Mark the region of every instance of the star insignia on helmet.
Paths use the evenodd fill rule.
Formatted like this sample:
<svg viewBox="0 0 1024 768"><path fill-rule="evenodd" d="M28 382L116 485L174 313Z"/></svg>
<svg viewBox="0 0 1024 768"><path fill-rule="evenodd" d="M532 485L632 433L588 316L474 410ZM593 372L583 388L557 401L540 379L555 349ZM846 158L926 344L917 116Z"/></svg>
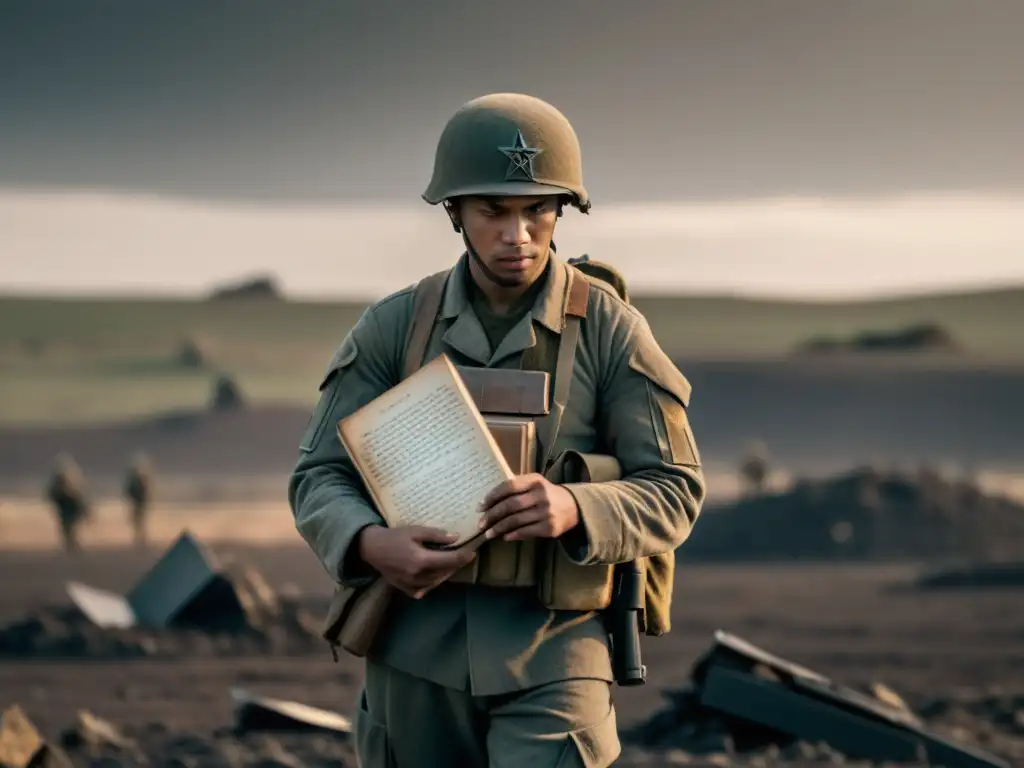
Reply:
<svg viewBox="0 0 1024 768"><path fill-rule="evenodd" d="M508 157L510 162L505 175L506 180L524 177L530 181L534 180L533 158L544 150L542 148L528 147L521 131L518 131L513 145L497 148Z"/></svg>

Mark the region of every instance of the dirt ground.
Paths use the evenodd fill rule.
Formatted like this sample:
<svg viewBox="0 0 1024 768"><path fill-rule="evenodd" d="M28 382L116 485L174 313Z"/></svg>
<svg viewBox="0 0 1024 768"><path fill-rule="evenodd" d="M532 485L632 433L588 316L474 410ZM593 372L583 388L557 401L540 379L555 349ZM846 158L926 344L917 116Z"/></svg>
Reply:
<svg viewBox="0 0 1024 768"><path fill-rule="evenodd" d="M644 688L614 690L623 732L664 706L664 693L682 686L696 657L708 646L716 629L726 630L852 686L884 681L917 707L940 698L976 698L992 692L1024 692L1024 592L1017 590L965 591L923 593L897 588L914 578L915 567L890 565L842 566L819 565L680 567L671 635L645 640L644 649L650 677ZM0 660L0 708L18 702L46 736L55 737L83 707L135 736L158 733L180 745L195 742L200 753L211 744L252 755L267 752L266 739L237 741L225 733L232 723L231 687L242 687L253 693L301 701L351 715L361 679L360 662L345 656L335 665L327 648L300 656L239 655L230 658L202 656L173 660L90 661ZM92 549L70 558L49 550L0 551L0 625L47 604L65 604L64 584L69 578L111 590L126 591L153 561L159 550L142 552L118 547ZM296 543L259 546L224 543L216 551L254 565L276 589L300 592L319 618L331 584L310 552ZM300 755L313 735L275 742L276 747ZM652 757L631 748L621 765L651 764ZM351 759L346 746L331 752L340 760ZM276 763L239 760L239 764L280 765ZM339 764L306 760L306 765Z"/></svg>

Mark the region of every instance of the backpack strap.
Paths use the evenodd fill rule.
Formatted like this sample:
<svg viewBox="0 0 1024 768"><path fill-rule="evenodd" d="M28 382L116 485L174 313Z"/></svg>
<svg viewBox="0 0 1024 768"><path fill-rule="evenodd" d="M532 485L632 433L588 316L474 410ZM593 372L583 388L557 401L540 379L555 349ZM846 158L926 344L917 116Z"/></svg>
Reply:
<svg viewBox="0 0 1024 768"><path fill-rule="evenodd" d="M408 378L422 366L425 353L442 301L447 280L451 270L449 269L425 277L415 286L412 318L407 336L405 355L403 365L402 379Z"/></svg>
<svg viewBox="0 0 1024 768"><path fill-rule="evenodd" d="M549 414L537 425L537 438L541 448L539 471L543 473L553 457L552 451L568 399L571 386L581 321L586 315L590 286L585 276L570 266L567 270L567 294L563 312L563 329L557 344L545 348L547 360L538 360L540 370L554 371L553 400ZM551 360L552 354L557 348L555 359Z"/></svg>

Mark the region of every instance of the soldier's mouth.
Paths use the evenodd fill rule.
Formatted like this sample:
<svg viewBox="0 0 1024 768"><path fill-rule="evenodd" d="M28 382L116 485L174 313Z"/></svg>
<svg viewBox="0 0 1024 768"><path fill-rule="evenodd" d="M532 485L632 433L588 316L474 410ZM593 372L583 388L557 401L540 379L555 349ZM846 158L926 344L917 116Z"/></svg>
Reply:
<svg viewBox="0 0 1024 768"><path fill-rule="evenodd" d="M525 257L502 258L498 260L498 263L502 269L513 271L523 271L529 266L533 259L532 257Z"/></svg>
<svg viewBox="0 0 1024 768"><path fill-rule="evenodd" d="M504 264L515 264L528 262L533 260L534 256L520 255L509 255L511 256L498 257L497 262Z"/></svg>

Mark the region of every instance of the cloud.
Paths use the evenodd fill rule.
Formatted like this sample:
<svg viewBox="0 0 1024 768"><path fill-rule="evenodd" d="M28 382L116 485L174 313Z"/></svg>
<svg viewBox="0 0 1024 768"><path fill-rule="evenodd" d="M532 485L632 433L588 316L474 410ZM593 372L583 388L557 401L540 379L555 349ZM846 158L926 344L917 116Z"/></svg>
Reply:
<svg viewBox="0 0 1024 768"><path fill-rule="evenodd" d="M0 191L0 253L0 290L56 293L194 293L247 273L274 272L291 295L369 298L385 295L455 260L462 246L441 210L424 205L350 205L215 204L139 195L9 189ZM636 292L722 292L810 298L838 298L1024 281L1024 197L918 195L853 201L798 198L773 198L712 203L634 204L597 207L586 218L570 210L560 224L556 240L563 257L586 253L620 267Z"/></svg>

